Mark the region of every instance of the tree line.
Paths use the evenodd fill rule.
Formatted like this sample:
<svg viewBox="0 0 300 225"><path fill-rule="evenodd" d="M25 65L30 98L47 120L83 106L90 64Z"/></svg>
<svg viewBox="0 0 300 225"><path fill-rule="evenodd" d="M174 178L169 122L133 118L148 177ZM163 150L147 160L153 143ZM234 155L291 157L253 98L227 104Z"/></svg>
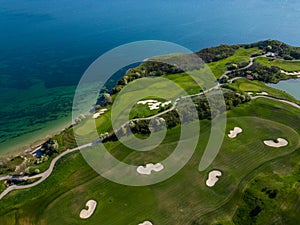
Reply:
<svg viewBox="0 0 300 225"><path fill-rule="evenodd" d="M250 48L257 47L265 52L272 52L278 54L278 56L279 56L287 60L300 59L300 48L298 47L291 46L277 40L266 40L264 41L260 41L255 43L242 45L243 46L246 48Z"/></svg>
<svg viewBox="0 0 300 225"><path fill-rule="evenodd" d="M227 80L230 79L237 77L243 77L247 78L251 80L255 80L262 81L266 83L277 83L281 80L288 79L288 76L282 73L281 72L280 68L274 66L270 67L265 66L257 62L254 62L253 65L246 70L239 70L233 71L227 74ZM221 80L220 82L225 83L226 81L226 77L225 80Z"/></svg>

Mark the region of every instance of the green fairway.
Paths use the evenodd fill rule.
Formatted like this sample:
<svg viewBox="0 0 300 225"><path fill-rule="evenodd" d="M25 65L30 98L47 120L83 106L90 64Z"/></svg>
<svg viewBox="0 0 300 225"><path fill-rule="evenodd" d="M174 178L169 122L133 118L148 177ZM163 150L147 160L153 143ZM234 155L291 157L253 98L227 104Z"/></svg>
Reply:
<svg viewBox="0 0 300 225"><path fill-rule="evenodd" d="M254 60L259 63L261 64L269 67L274 66L278 67L288 72L299 71L300 71L300 61L296 61L282 60L270 58L258 58Z"/></svg>
<svg viewBox="0 0 300 225"><path fill-rule="evenodd" d="M165 77L176 83L185 90L186 90L188 94L192 94L199 93L201 89L199 85L187 74L183 73L178 73L180 74L175 74L165 75Z"/></svg>
<svg viewBox="0 0 300 225"><path fill-rule="evenodd" d="M248 64L250 57L252 56L250 55L262 53L260 52L262 51L257 48L252 48L246 49L242 47L241 47L237 50L236 50L235 54L225 59L220 60L216 62L214 62L208 63L208 65L216 77L219 78L223 73L227 71L227 65L230 64L235 64L239 65L243 63Z"/></svg>
<svg viewBox="0 0 300 225"><path fill-rule="evenodd" d="M238 79L232 84L228 86L230 86L238 89L243 92L253 92L254 96L257 93L267 92L269 95L270 96L278 98L287 100L293 102L295 102L299 104L300 102L292 96L285 92L268 86L263 82L257 81L252 81L245 79Z"/></svg>
<svg viewBox="0 0 300 225"><path fill-rule="evenodd" d="M217 157L209 168L202 172L198 172L198 165L206 145L209 135L210 121L201 121L201 136L196 152L187 165L176 175L164 182L155 185L144 187L128 187L110 182L96 174L85 162L79 153L68 155L59 161L52 175L40 185L27 190L14 191L0 201L0 217L4 225L11 224L13 220L17 224L57 224L57 220L62 225L67 224L124 225L136 225L146 220L150 220L155 224L177 225L188 224L199 224L207 213L212 213L222 216L222 210L229 213L224 215L231 219L233 215L228 205L231 200L233 205L241 200L236 193L243 189L241 182L247 183L251 181L246 175L253 173L259 166L266 165L269 161L293 153L299 146L299 127L295 121L299 121L299 110L281 103L265 99L258 99L234 109L228 113L228 124L223 145ZM170 130L162 144L153 151L145 153L134 152L126 149L119 142L109 143L105 146L118 158L131 163L135 162L160 160L168 156L176 145L180 128L179 126ZM97 200L98 204L94 214L91 218L85 221L79 218L80 211L85 207L85 203L91 199ZM209 188L205 186L208 172L213 169L221 170L223 174L215 187ZM276 149L265 146L262 140L275 139L279 137L287 139L290 144L286 147ZM243 131L236 139L227 138L227 133L236 126L242 127ZM211 217L207 217L207 221L211 221Z"/></svg>

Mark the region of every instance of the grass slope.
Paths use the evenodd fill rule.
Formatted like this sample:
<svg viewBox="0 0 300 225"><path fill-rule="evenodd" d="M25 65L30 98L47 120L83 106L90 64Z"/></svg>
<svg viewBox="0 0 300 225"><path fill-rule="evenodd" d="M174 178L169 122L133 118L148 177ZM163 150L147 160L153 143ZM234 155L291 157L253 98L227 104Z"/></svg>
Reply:
<svg viewBox="0 0 300 225"><path fill-rule="evenodd" d="M252 55L262 53L260 52L262 51L257 48L252 48L246 49L242 47L240 47L235 53L234 55L229 57L225 59L220 60L216 62L212 62L207 64L218 79L223 73L227 71L227 65L230 64L236 64L238 65L242 63L249 63L249 60Z"/></svg>
<svg viewBox="0 0 300 225"><path fill-rule="evenodd" d="M240 199L235 193L241 189L240 185L243 180L247 180L247 175L255 171L258 167L267 163L271 160L293 153L299 146L299 128L295 121L299 121L299 110L293 108L284 104L264 99L258 99L235 109L229 112L227 132L235 126L240 126L245 131L236 139L230 139L226 137L220 152L215 160L208 170L201 172L197 170L199 161L206 145L210 130L210 121L201 121L202 134L196 152L188 164L176 175L162 183L146 187L127 187L110 182L99 176L86 164L79 153L72 154L60 160L53 173L45 182L31 189L12 192L0 201L0 212L1 224L57 224L57 220L61 224L95 224L112 225L137 224L146 220L151 220L155 224L177 225L190 224L199 224L203 216L214 211L218 215L230 200L236 204ZM142 157L145 161L159 159L167 156L172 150L176 143L179 132L179 127L170 130L162 145L149 154L126 151L120 143L111 143L107 146L113 154L117 155L125 161L132 162L139 161ZM79 218L79 213L88 199L94 199L98 201L98 206L93 216L85 222ZM224 174L214 188L206 188L205 183L208 172L212 169L220 169ZM264 146L262 141L266 139L274 139L280 136L287 139L290 143L288 147L277 149Z"/></svg>
<svg viewBox="0 0 300 225"><path fill-rule="evenodd" d="M286 71L291 72L296 71L300 71L300 61L294 61L284 60L269 58L259 58L255 59L255 61L260 63L261 64L269 67L274 66L278 67Z"/></svg>
<svg viewBox="0 0 300 225"><path fill-rule="evenodd" d="M292 96L285 92L268 86L263 82L259 81L252 81L242 78L242 79L235 80L233 84L229 85L230 88L231 86L234 90L238 90L242 92L253 92L255 96L257 92L258 93L267 92L269 95L270 96L277 98L283 99L300 104L300 101L299 101Z"/></svg>

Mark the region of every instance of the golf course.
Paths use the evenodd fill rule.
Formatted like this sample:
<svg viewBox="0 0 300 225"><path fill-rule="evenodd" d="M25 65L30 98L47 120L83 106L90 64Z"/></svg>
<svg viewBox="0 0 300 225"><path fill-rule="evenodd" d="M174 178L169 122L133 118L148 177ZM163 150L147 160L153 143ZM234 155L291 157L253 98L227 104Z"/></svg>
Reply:
<svg viewBox="0 0 300 225"><path fill-rule="evenodd" d="M113 103L125 104L123 98L133 99L137 94L131 90L118 100L118 93L143 79L156 80L148 77L130 79L130 75L126 75L126 82L118 82L120 90L110 94L112 102L102 106L83 118L75 125L52 137L48 148L41 146L48 158L43 163L27 165L31 171L40 171L25 176L38 176L49 169L52 160L56 160L52 170L42 182L29 188L13 190L0 199L0 225L14 224L25 225L33 224L52 225L84 224L107 225L137 225L141 224L166 225L189 225L212 224L218 225L257 224L299 224L300 168L300 101L287 93L267 86L261 71L268 73L267 79L273 81L297 78L280 72L281 69L289 72L300 71L300 61L279 59L268 60L266 48L270 45L278 46L276 41L266 41L262 44L227 46L228 55L208 61L206 65L191 73L201 72L205 75L209 69L218 80L210 89L202 90L194 79L183 72L168 74L169 68L160 74L159 78L171 81L184 90L179 89L169 94L165 82L154 83L145 91L148 97L139 99L130 110L128 124L134 124L134 134L127 135L126 127L121 124L123 138L132 143L137 137L141 140L149 138L148 119L162 118L168 128L162 142L150 151L135 151L124 145L113 135L119 131L112 130L112 119ZM199 117L198 121L189 120L185 123L199 126L200 132L198 141L192 157L180 171L165 181L147 186L127 186L113 182L101 176L91 168L82 155L83 151L93 151L101 141L111 155L125 163L139 166L136 177L163 172L166 168L160 163L171 155L176 147L181 136L181 126L177 121L179 116L175 112L180 112L181 102L188 97L192 98ZM224 95L226 122L226 130L224 134L221 148L212 163L204 171L199 171L199 165L211 135L214 112L207 109L209 94L214 95L216 89L221 90ZM144 63L128 72L134 74L141 71L150 72L153 65ZM180 140L188 149L193 139L192 133ZM5 189L5 183L0 179L0 195ZM276 74L275 78L270 74L274 70ZM212 52L220 50L214 46ZM163 131L157 130L158 135ZM205 53L199 51L200 56ZM223 52L225 47L221 46Z"/></svg>

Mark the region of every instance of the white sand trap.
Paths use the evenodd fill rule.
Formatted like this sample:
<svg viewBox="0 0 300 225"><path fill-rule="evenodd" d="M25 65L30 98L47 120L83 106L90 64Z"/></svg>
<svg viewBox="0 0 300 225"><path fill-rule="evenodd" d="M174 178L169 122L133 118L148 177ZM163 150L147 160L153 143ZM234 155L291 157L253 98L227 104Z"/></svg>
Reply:
<svg viewBox="0 0 300 225"><path fill-rule="evenodd" d="M102 109L98 112L94 114L93 115L94 120L95 119L99 117L107 111L109 109L103 108L105 109Z"/></svg>
<svg viewBox="0 0 300 225"><path fill-rule="evenodd" d="M272 140L268 140L264 141L264 144L270 147L278 148L287 146L289 144L288 141L282 138L278 138L277 141L279 143L276 143L276 142Z"/></svg>
<svg viewBox="0 0 300 225"><path fill-rule="evenodd" d="M164 166L160 163L155 164L151 163L144 166L140 166L137 168L137 172L140 174L145 175L151 175L152 171L158 172L164 169Z"/></svg>
<svg viewBox="0 0 300 225"><path fill-rule="evenodd" d="M251 92L247 92L248 95L253 95L255 93Z"/></svg>
<svg viewBox="0 0 300 225"><path fill-rule="evenodd" d="M172 103L172 101L169 101L162 103L161 106L164 107Z"/></svg>
<svg viewBox="0 0 300 225"><path fill-rule="evenodd" d="M210 172L207 180L206 181L206 185L209 187L213 187L219 179L218 177L222 176L222 172L217 170L214 170Z"/></svg>
<svg viewBox="0 0 300 225"><path fill-rule="evenodd" d="M103 108L105 109L101 109L99 112L102 114L108 110L109 109Z"/></svg>
<svg viewBox="0 0 300 225"><path fill-rule="evenodd" d="M149 221L145 221L145 222L138 224L141 225L154 225Z"/></svg>
<svg viewBox="0 0 300 225"><path fill-rule="evenodd" d="M89 209L85 209L81 210L80 214L80 218L83 219L89 219L87 218L91 217L95 210L97 205L97 202L94 200L90 200L86 203L86 207Z"/></svg>
<svg viewBox="0 0 300 225"><path fill-rule="evenodd" d="M160 109L160 105L161 106L163 107L168 105L172 103L173 102L169 101L163 103L156 100L146 100L142 101L138 101L137 104L143 104L143 105L147 104L150 110L156 110Z"/></svg>
<svg viewBox="0 0 300 225"><path fill-rule="evenodd" d="M160 108L161 102L157 102L155 103L148 103L149 109L151 110L155 110Z"/></svg>
<svg viewBox="0 0 300 225"><path fill-rule="evenodd" d="M263 95L267 96L270 95L266 92L260 92L262 93L257 93L257 95Z"/></svg>
<svg viewBox="0 0 300 225"><path fill-rule="evenodd" d="M143 105L150 103L154 103L159 102L157 100L153 100L149 99L151 100L138 101L137 104L145 104Z"/></svg>
<svg viewBox="0 0 300 225"><path fill-rule="evenodd" d="M281 69L281 73L283 73L287 75L300 75L300 71L289 72L282 70Z"/></svg>
<svg viewBox="0 0 300 225"><path fill-rule="evenodd" d="M98 111L98 113L93 114L93 118L95 119L99 117L101 115Z"/></svg>
<svg viewBox="0 0 300 225"><path fill-rule="evenodd" d="M236 138L238 134L242 133L243 131L240 127L236 127L232 130L230 130L230 134L228 134L228 137L231 138Z"/></svg>

